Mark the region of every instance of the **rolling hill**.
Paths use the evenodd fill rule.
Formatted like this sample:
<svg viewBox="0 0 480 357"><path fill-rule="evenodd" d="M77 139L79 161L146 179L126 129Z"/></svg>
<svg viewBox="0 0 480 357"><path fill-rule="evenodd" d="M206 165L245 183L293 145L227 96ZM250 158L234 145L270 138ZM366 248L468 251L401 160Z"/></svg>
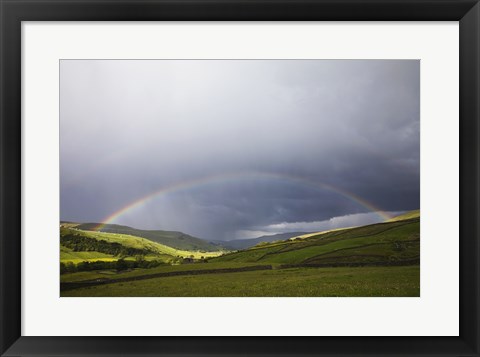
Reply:
<svg viewBox="0 0 480 357"><path fill-rule="evenodd" d="M278 264L289 264L313 266L318 265L349 265L353 266L367 264L390 265L413 264L419 262L420 252L420 217L412 218L326 232L320 232L303 237L292 238L287 241L271 243L228 254L212 259L213 262L248 262Z"/></svg>
<svg viewBox="0 0 480 357"><path fill-rule="evenodd" d="M124 257L133 259L138 255L151 259L162 261L166 263L172 263L178 260L178 258L193 258L198 259L202 257L210 257L220 255L221 251L211 252L190 251L178 249L149 240L141 237L125 234L102 232L79 230L77 226L68 228L64 226L60 228L60 260L65 263L68 262L78 263L82 261L114 261Z"/></svg>
<svg viewBox="0 0 480 357"><path fill-rule="evenodd" d="M144 238L154 242L180 250L191 251L197 251L212 252L222 250L219 246L181 232L157 230L143 230L121 225L111 224L104 225L99 229L97 231L98 223L83 223L73 226L77 229L87 231L95 231L108 233L121 234Z"/></svg>

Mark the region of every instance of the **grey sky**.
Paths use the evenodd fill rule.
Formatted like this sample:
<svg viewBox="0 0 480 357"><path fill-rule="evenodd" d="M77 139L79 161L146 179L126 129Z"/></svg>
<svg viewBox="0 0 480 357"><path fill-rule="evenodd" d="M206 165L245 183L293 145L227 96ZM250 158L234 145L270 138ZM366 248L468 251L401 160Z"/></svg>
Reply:
<svg viewBox="0 0 480 357"><path fill-rule="evenodd" d="M379 219L377 214L369 214L372 205L387 211L401 211L419 208L419 62L403 60L276 60L194 61L190 60L124 61L67 60L60 63L61 145L61 219L85 222L99 222L132 202L153 192L181 184L179 188L159 195L117 217L113 222L148 229L179 230L205 239L228 239L251 237L264 233L320 229L342 225L369 223ZM366 207L350 197L349 193L369 203Z"/></svg>

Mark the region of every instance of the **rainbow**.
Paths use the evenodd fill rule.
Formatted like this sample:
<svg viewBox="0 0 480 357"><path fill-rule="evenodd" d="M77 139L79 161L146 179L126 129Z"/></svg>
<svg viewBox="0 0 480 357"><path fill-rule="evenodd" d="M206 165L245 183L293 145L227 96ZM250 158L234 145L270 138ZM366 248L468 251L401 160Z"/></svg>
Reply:
<svg viewBox="0 0 480 357"><path fill-rule="evenodd" d="M326 190L334 192L348 199L353 201L372 212L374 212L383 220L387 220L391 218L386 212L373 204L355 194L340 188L322 182L309 180L291 175L265 172L255 172L250 171L246 172L242 172L219 174L178 182L161 188L129 203L102 220L93 230L101 230L105 225L113 222L123 215L134 210L159 197L169 194L202 186L227 182L231 181L233 182L242 179L273 179L282 180L291 183L298 184L318 190Z"/></svg>

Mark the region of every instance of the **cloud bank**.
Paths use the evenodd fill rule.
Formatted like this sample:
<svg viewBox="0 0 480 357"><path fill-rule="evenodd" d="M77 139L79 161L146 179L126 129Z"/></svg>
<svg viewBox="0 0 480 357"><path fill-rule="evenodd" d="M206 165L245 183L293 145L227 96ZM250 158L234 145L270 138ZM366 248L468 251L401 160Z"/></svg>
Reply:
<svg viewBox="0 0 480 357"><path fill-rule="evenodd" d="M131 61L61 60L60 75L60 134L61 218L65 220L99 222L140 198L159 191L164 192L117 217L114 222L147 229L179 230L206 239L239 239L245 231L267 232L271 227L324 227L334 216L336 224L348 224L356 217L368 218L373 207L386 211L402 211L419 208L419 62L411 60L183 60ZM212 181L205 178L223 176L229 179Z"/></svg>

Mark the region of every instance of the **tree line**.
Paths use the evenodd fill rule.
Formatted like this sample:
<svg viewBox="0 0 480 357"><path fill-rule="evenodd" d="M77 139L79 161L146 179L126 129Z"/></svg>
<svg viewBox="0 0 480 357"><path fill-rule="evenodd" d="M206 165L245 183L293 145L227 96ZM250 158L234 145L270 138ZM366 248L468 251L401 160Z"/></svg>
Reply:
<svg viewBox="0 0 480 357"><path fill-rule="evenodd" d="M85 251L94 251L116 256L131 256L153 254L157 254L147 249L143 249L128 247L116 242L108 242L104 240L100 240L83 236L71 234L68 234L61 237L61 244L66 247L71 249L76 252Z"/></svg>
<svg viewBox="0 0 480 357"><path fill-rule="evenodd" d="M72 262L63 263L62 261L60 264L60 272L61 274L85 271L102 270L113 270L122 271L137 268L145 268L143 269L153 268L162 265L169 265L161 261L155 260L150 261L144 260L142 256L137 256L135 260L130 260L120 259L116 261L85 261L75 264Z"/></svg>

